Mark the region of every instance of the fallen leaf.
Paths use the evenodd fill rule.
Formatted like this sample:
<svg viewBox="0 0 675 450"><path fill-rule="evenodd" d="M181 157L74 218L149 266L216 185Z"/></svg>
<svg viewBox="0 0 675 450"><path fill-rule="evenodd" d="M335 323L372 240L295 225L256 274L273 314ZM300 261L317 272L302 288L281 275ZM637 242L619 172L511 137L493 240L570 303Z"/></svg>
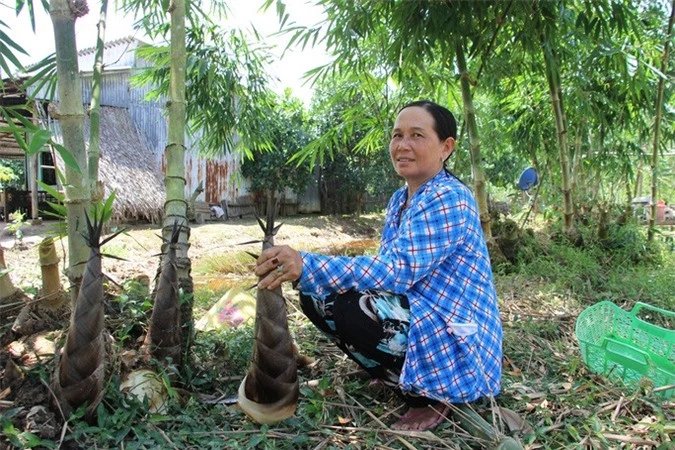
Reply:
<svg viewBox="0 0 675 450"><path fill-rule="evenodd" d="M658 421L655 416L645 416L636 424L630 427L635 431L642 434L648 432L652 427L651 425Z"/></svg>
<svg viewBox="0 0 675 450"><path fill-rule="evenodd" d="M4 400L7 396L8 397L11 392L11 388L9 387L8 387L1 392L0 393L0 400Z"/></svg>
<svg viewBox="0 0 675 450"><path fill-rule="evenodd" d="M513 411L509 409L502 407L497 407L493 410L500 418L511 432L515 431L519 431L525 434L530 434L534 433L533 427L524 419L520 415Z"/></svg>

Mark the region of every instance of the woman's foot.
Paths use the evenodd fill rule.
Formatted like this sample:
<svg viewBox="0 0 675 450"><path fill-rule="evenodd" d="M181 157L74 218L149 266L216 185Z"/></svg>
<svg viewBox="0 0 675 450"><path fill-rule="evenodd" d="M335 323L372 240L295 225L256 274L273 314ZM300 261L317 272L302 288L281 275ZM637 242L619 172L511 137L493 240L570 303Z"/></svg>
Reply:
<svg viewBox="0 0 675 450"><path fill-rule="evenodd" d="M391 427L395 430L412 431L422 431L431 430L435 428L444 421L449 411L449 407L441 403L422 407L410 407L406 413Z"/></svg>

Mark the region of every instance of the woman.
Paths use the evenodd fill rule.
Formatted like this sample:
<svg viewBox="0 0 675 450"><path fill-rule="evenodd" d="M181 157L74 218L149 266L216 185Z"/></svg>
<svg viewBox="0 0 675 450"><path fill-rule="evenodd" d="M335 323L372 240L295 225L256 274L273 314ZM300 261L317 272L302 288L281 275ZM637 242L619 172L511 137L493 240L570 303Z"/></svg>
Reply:
<svg viewBox="0 0 675 450"><path fill-rule="evenodd" d="M292 281L299 290L302 308L310 320L371 375L397 390L410 408L392 428L417 431L432 429L442 422L450 403L469 402L499 393L501 377L502 332L489 257L475 202L469 189L445 168L445 163L455 149L456 120L446 108L426 100L409 103L400 110L393 128L389 149L394 168L406 184L394 193L388 204L379 251L375 256L328 256L297 251L287 246L274 247L263 252L257 260L256 275L265 276L259 283L258 288L274 289L284 282Z"/></svg>

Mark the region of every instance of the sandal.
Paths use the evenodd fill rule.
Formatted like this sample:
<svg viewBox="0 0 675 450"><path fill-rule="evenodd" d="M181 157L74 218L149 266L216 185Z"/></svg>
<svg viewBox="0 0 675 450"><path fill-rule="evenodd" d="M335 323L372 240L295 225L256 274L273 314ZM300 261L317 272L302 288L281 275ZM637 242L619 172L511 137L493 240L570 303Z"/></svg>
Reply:
<svg viewBox="0 0 675 450"><path fill-rule="evenodd" d="M443 403L436 403L436 404L420 407L410 407L406 413L395 423L392 425L392 429L404 431L423 431L432 430L445 421L446 417L450 411L450 407Z"/></svg>

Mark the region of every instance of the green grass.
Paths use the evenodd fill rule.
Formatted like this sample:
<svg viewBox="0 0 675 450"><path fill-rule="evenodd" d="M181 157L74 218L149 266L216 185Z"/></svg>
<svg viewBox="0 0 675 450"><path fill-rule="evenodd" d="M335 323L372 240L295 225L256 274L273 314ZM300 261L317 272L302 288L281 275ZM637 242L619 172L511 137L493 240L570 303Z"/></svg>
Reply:
<svg viewBox="0 0 675 450"><path fill-rule="evenodd" d="M196 274L226 274L249 275L252 271L255 265L255 260L252 255L244 251L229 252L210 255L202 259L195 265L194 270Z"/></svg>
<svg viewBox="0 0 675 450"><path fill-rule="evenodd" d="M670 403L652 393L648 383L629 387L600 375L590 373L583 363L574 332L576 317L584 308L601 300L610 300L628 310L638 301L675 311L675 254L664 245L603 247L593 245L589 248L581 249L562 243L551 243L528 262L520 265L516 273L496 276L505 330L504 347L505 360L503 386L500 403L524 416L534 428L534 433L522 437L522 442L548 449L571 448L675 448L670 437L675 429L675 414ZM642 446L626 444L625 440L643 442ZM628 234L631 240L636 238L634 234Z"/></svg>

